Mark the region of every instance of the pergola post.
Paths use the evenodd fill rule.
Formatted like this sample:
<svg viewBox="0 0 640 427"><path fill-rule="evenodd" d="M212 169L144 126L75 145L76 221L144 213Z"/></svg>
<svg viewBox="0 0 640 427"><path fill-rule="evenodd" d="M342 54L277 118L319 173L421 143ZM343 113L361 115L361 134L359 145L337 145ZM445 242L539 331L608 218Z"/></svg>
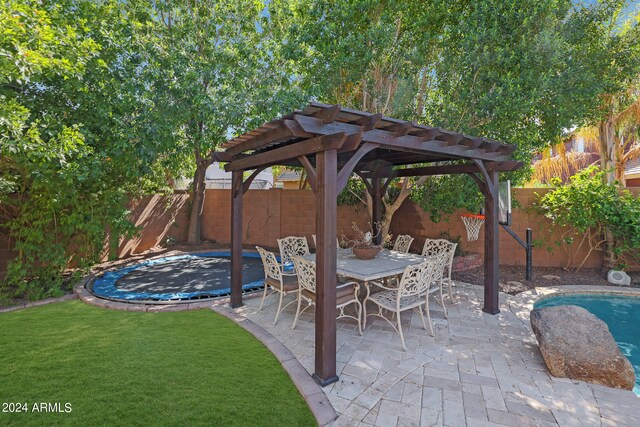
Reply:
<svg viewBox="0 0 640 427"><path fill-rule="evenodd" d="M371 228L372 232L375 236L374 241L375 244L380 244L382 240L382 236L378 233L376 235L377 227L381 225L382 221L382 199L383 195L381 178L377 175L372 178L372 195L371 193L372 201L372 209Z"/></svg>
<svg viewBox="0 0 640 427"><path fill-rule="evenodd" d="M337 381L336 367L336 239L337 193L337 150L333 149L316 153L316 226L317 240L316 263L316 301L315 324L315 371L312 377L323 387Z"/></svg>
<svg viewBox="0 0 640 427"><path fill-rule="evenodd" d="M492 314L496 314L500 312L499 307L499 234L498 211L498 171L489 169L485 175L485 183L483 192L485 197L484 252L484 302L483 311Z"/></svg>
<svg viewBox="0 0 640 427"><path fill-rule="evenodd" d="M242 306L242 272L243 264L242 255L243 221L242 217L243 211L242 205L244 189L243 188L243 170L234 170L232 173L231 198L231 288L230 307L235 308Z"/></svg>

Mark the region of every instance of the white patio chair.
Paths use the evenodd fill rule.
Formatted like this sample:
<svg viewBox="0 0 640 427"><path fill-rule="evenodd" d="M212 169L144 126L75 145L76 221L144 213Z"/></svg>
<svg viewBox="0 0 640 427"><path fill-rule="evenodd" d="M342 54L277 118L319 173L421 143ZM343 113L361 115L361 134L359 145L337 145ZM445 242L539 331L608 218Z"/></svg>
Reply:
<svg viewBox="0 0 640 427"><path fill-rule="evenodd" d="M392 250L395 251L403 253L408 253L411 245L414 240L414 238L409 235L399 235L396 239Z"/></svg>
<svg viewBox="0 0 640 427"><path fill-rule="evenodd" d="M299 317L302 312L316 302L316 267L315 262L307 260L299 256L294 256L294 263L298 276L298 280L300 287L300 291L298 294L298 303L292 329L295 329ZM357 297L359 292L359 284L356 282L339 283L336 289L336 306L339 311L337 319L344 318L350 318L354 319L358 322L359 332L362 336L362 306ZM355 304L356 317L345 313L345 308L351 304ZM303 299L308 303L301 311L301 305Z"/></svg>
<svg viewBox="0 0 640 427"><path fill-rule="evenodd" d="M277 239L280 253L281 263L283 269L284 275L295 275L295 266L293 272L284 272L285 264L292 263L294 256L302 256L310 254L307 239L304 237L289 236L281 239Z"/></svg>
<svg viewBox="0 0 640 427"><path fill-rule="evenodd" d="M448 252L441 252L441 253L427 257L427 259L433 261L435 264L435 268L431 283L427 292L425 292L425 310L428 314L429 304L429 295L438 291L440 295L440 301L444 314L444 318L448 320L448 315L443 296L443 289L444 271L448 262L449 258Z"/></svg>
<svg viewBox="0 0 640 427"><path fill-rule="evenodd" d="M422 252L422 256L431 256L446 252L448 255L448 261L443 268L446 272L442 279L443 284L447 284L449 296L452 302L454 301L452 291L452 285L454 284L451 277L452 271L452 266L456 248L457 248L457 244L444 239L426 239Z"/></svg>
<svg viewBox="0 0 640 427"><path fill-rule="evenodd" d="M316 236L314 233L312 236L314 243L314 247L317 248ZM340 241L338 237L337 236L336 241L337 249L340 249Z"/></svg>
<svg viewBox="0 0 640 427"><path fill-rule="evenodd" d="M391 288L384 286L382 283L373 281L369 283L383 289L382 291L368 295L363 304L365 307L364 327L366 327L367 313L366 315L366 302L370 301L378 306L378 313L373 313L369 315L382 317L399 333L402 344L404 350L407 350L402 329L401 320L401 312L409 310L417 311L421 318L424 329L427 329L424 318L422 306L426 304L425 293L429 294L430 286L434 281L438 265L437 260L432 258L427 260L423 263L406 267L399 284L397 288ZM383 309L392 312L397 322L397 326L383 314ZM427 305L426 310L431 335L434 335L429 311Z"/></svg>
<svg viewBox="0 0 640 427"><path fill-rule="evenodd" d="M285 275L277 261L275 254L260 247L256 246L262 260L265 275L264 284L264 290L260 306L258 311L261 311L269 288L273 289L271 293L275 292L279 293L279 302L275 318L273 325L277 323L279 315L286 307L298 299L295 299L282 307L283 300L284 296L295 293L299 293L299 288L297 276L293 275Z"/></svg>

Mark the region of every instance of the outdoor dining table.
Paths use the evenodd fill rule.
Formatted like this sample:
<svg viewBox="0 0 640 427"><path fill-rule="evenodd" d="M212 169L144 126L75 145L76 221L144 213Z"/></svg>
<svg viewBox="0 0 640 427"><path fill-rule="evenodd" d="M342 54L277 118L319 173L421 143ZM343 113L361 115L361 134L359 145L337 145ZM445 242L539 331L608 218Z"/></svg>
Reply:
<svg viewBox="0 0 640 427"><path fill-rule="evenodd" d="M366 289L366 299L370 294L370 289L369 282L398 276L402 274L407 266L418 264L424 262L426 258L417 254L404 253L383 249L376 258L369 260L363 260L358 258L352 253L351 249L337 249L336 273L341 276L363 283ZM315 261L315 254L309 254L302 257L309 260ZM363 317L366 318L366 307L363 307ZM357 293L359 286L356 286Z"/></svg>
<svg viewBox="0 0 640 427"><path fill-rule="evenodd" d="M362 282L366 283L370 281L401 275L407 266L418 264L425 261L425 257L419 255L407 253L402 253L383 249L377 257L371 260L362 260L357 258L350 249L338 249L336 263L336 271L338 275L347 277ZM309 254L302 257L309 260L315 261L315 254Z"/></svg>
<svg viewBox="0 0 640 427"><path fill-rule="evenodd" d="M425 261L425 257L416 254L404 253L383 249L377 257L371 260L362 260L356 257L350 249L338 249L336 263L336 271L338 275L353 279L364 284L369 296L369 282L397 276L401 275L407 266L418 264ZM304 255L303 258L315 261L315 254Z"/></svg>

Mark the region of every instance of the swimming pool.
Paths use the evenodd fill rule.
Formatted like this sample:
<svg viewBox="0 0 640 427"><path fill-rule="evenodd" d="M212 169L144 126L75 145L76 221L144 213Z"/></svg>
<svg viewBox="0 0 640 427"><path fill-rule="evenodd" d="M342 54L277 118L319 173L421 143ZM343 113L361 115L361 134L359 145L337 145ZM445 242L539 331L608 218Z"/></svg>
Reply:
<svg viewBox="0 0 640 427"><path fill-rule="evenodd" d="M562 305L576 305L584 308L601 319L607 324L612 335L622 352L629 360L633 366L636 374L636 383L633 392L640 397L640 296L612 294L591 294L567 294L548 297L540 300L534 304L535 308L548 307Z"/></svg>
<svg viewBox="0 0 640 427"><path fill-rule="evenodd" d="M184 302L224 296L230 294L230 279L231 263L230 252L218 251L172 256L153 259L105 273L94 280L86 288L97 297L123 302L168 303ZM264 272L259 254L246 251L243 255L243 291L257 290L263 286Z"/></svg>

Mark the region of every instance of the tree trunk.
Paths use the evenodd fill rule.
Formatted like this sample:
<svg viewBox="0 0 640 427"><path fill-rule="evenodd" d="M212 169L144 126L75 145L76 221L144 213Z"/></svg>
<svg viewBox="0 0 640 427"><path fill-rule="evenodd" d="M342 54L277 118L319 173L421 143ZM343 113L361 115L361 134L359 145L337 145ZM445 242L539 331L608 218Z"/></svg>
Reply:
<svg viewBox="0 0 640 427"><path fill-rule="evenodd" d="M192 203L188 231L188 244L195 245L200 243L201 221L201 215L204 203L205 195L205 186L206 170L211 162L198 161L196 171L195 170L191 197Z"/></svg>
<svg viewBox="0 0 640 427"><path fill-rule="evenodd" d="M424 184L427 178L426 176L423 176L411 186L409 179L405 178L402 182L402 187L397 197L391 202L385 202L383 198L383 217L380 234L382 240L384 243L385 238L389 233L391 223L395 213L409 196L413 188ZM367 210L370 218L372 215L372 198L367 192L366 196Z"/></svg>
<svg viewBox="0 0 640 427"><path fill-rule="evenodd" d="M599 125L599 136L600 160L601 168L604 172L605 183L612 184L616 181L616 168L618 160L618 152L616 145L615 124L610 113L606 120L601 121ZM603 276L611 269L615 268L617 264L617 257L614 250L616 245L615 239L611 231L605 227L605 244L603 256Z"/></svg>
<svg viewBox="0 0 640 427"><path fill-rule="evenodd" d="M608 183L613 184L616 178L616 166L618 159L618 153L616 148L615 129L615 125L610 117L599 123L600 160L601 168L605 173L605 182Z"/></svg>
<svg viewBox="0 0 640 427"><path fill-rule="evenodd" d="M625 171L627 160L625 149L624 135L618 132L615 136L616 154L615 177L617 181L619 181L621 187L626 187Z"/></svg>

